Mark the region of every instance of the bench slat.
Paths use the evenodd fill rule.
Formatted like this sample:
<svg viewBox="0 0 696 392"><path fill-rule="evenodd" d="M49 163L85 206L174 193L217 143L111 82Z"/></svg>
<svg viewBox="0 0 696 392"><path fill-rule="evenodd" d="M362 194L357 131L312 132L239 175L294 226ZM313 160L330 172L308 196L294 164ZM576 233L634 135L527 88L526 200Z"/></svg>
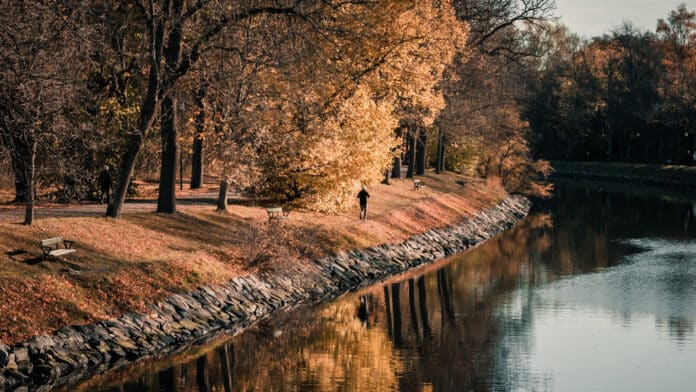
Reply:
<svg viewBox="0 0 696 392"><path fill-rule="evenodd" d="M53 238L42 240L41 243L42 246L47 246L56 245L64 241L65 240L61 237L55 237L57 238Z"/></svg>
<svg viewBox="0 0 696 392"><path fill-rule="evenodd" d="M72 253L76 252L76 250L74 249L58 249L49 252L49 255L57 257Z"/></svg>

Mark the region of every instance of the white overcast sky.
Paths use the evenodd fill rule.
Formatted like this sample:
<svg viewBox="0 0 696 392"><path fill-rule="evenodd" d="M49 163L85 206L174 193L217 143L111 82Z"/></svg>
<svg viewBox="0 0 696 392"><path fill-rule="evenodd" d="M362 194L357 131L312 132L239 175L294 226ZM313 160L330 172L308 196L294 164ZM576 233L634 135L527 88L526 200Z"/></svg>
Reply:
<svg viewBox="0 0 696 392"><path fill-rule="evenodd" d="M563 0L555 0L557 5L556 14L561 20L573 32L588 38L610 32L613 28L621 25L624 20L630 21L642 30L654 31L658 17L666 19L670 11L676 9L679 4L684 3L690 11L696 10L696 0Z"/></svg>

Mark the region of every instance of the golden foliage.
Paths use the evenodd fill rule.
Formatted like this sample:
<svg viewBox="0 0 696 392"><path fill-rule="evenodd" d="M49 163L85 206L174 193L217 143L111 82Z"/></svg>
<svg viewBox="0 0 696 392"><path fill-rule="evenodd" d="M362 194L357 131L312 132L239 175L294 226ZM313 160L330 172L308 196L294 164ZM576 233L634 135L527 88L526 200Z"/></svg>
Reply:
<svg viewBox="0 0 696 392"><path fill-rule="evenodd" d="M445 105L439 86L444 71L457 55L463 55L468 33L466 25L458 20L450 2L430 2L385 0L374 2L343 2L331 5L317 3L312 14L321 15L309 23L290 23L285 20L271 17L248 21L228 29L226 36L234 38L238 53L216 52L209 57L210 66L186 80L190 87L208 78L206 104L199 104L188 115L186 143L191 143L196 132L204 128L206 146L215 158L207 163L209 171L220 174L236 187L252 188L277 200L293 201L323 211L344 211L353 199L352 194L360 184L372 185L379 181L390 164L394 148L397 144L394 131L402 118L417 119L429 125Z"/></svg>

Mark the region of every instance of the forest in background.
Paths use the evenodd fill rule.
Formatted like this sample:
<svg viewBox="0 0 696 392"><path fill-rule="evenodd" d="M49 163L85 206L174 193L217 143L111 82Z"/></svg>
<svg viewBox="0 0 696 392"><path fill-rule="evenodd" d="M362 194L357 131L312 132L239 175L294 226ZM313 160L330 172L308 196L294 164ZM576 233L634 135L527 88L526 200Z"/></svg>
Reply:
<svg viewBox="0 0 696 392"><path fill-rule="evenodd" d="M696 162L696 14L681 5L664 18L657 20L655 32L641 31L628 23L603 36L582 40L562 26L551 27L539 43L547 48L537 67L538 73L528 79L529 94L525 103L524 118L528 119L532 129L530 141L538 156L554 160L603 161L692 165Z"/></svg>
<svg viewBox="0 0 696 392"><path fill-rule="evenodd" d="M0 15L0 113L1 153L8 158L6 185L15 188L15 202L27 204L26 224L32 222L36 189L48 189L53 200L65 202L94 199L97 175L106 164L116 171L115 195L106 215L119 217L125 197L134 190L132 178L159 183L157 212L175 213L177 181L185 176L193 189L200 186L204 174L220 181L219 209L226 209L228 188L244 189L254 195L301 204L330 213L346 207L357 187L400 177L402 163L408 166L407 178L423 173L427 166L485 177L497 177L511 192L544 193L549 189L537 180L548 174L548 163L533 159L528 139L529 126L522 116L526 87L523 83L543 55L537 41L545 35L554 5L552 0L357 1L325 0L248 0L230 4L221 0L39 1L3 0Z"/></svg>

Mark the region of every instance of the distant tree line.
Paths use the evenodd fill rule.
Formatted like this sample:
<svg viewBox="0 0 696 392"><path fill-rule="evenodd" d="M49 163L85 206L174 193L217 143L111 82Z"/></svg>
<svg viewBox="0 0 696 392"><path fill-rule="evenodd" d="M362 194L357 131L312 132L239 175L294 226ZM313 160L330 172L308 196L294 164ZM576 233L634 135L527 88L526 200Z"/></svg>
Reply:
<svg viewBox="0 0 696 392"><path fill-rule="evenodd" d="M546 54L539 62L538 71L529 78L529 93L525 103L525 114L532 128L532 142L538 154L548 159L618 161L654 163L694 164L696 149L696 14L681 5L664 20L660 18L655 32L642 32L627 24L606 35L584 41L570 34L562 27L551 28L546 35L539 38L538 44L544 46Z"/></svg>

